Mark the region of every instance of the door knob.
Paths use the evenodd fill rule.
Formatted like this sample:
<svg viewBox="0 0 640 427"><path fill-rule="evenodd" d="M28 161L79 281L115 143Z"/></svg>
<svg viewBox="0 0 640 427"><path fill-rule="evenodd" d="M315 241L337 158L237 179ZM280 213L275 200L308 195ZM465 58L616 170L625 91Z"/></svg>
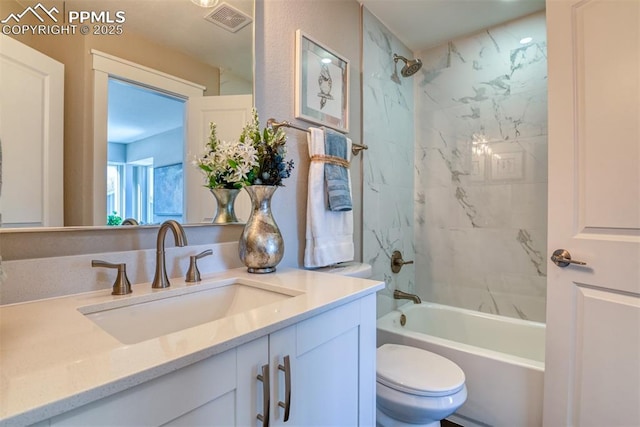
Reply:
<svg viewBox="0 0 640 427"><path fill-rule="evenodd" d="M551 259L556 265L563 268L568 266L570 264L582 265L586 265L586 262L572 260L570 254L567 250L563 249L557 249L552 253Z"/></svg>

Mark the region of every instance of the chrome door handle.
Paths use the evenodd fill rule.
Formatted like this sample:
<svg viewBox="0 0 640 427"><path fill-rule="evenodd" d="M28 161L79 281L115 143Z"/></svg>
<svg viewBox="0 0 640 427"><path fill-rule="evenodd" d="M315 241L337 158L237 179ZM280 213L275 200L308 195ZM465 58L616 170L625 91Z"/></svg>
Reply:
<svg viewBox="0 0 640 427"><path fill-rule="evenodd" d="M278 401L278 406L284 408L284 412L285 410L283 421L286 422L289 420L291 404L291 377L290 356L288 355L284 357L284 366L281 364L278 365L278 369L284 372L285 380L285 402Z"/></svg>
<svg viewBox="0 0 640 427"><path fill-rule="evenodd" d="M563 268L568 266L570 264L582 265L586 265L586 262L579 261L571 259L571 255L567 250L563 249L556 249L553 253L550 259L558 266Z"/></svg>
<svg viewBox="0 0 640 427"><path fill-rule="evenodd" d="M262 421L262 427L269 427L270 395L269 367L270 365L266 364L262 366L262 374L257 374L257 379L263 383L263 414L258 414L257 417L258 420Z"/></svg>

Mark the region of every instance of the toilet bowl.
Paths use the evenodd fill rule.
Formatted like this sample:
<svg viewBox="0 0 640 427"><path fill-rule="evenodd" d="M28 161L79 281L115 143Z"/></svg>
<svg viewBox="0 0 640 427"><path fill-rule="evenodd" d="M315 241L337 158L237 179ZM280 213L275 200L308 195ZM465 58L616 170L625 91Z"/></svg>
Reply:
<svg viewBox="0 0 640 427"><path fill-rule="evenodd" d="M385 344L377 349L376 376L376 425L382 427L440 427L440 421L455 412L466 400L467 394L464 372L452 361L428 351L412 347L393 344ZM348 262L313 270L327 273L364 278L370 278L372 273L372 265L354 262Z"/></svg>
<svg viewBox="0 0 640 427"><path fill-rule="evenodd" d="M377 349L376 390L377 412L377 425L383 427L425 426L434 427L440 426L440 421L453 413L465 402L467 395L464 373L455 363L439 355L417 348L393 344L385 344Z"/></svg>

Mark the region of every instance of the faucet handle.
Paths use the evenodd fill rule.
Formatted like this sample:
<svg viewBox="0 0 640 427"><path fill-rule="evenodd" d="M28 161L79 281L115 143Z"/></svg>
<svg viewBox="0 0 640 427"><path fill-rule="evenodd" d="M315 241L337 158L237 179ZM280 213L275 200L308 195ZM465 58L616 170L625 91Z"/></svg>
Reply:
<svg viewBox="0 0 640 427"><path fill-rule="evenodd" d="M114 284L113 283L112 295L124 295L132 293L131 285L127 277L126 272L126 263L110 263L105 261L99 260L92 260L91 263L92 267L100 267L117 269L118 270L116 278Z"/></svg>
<svg viewBox="0 0 640 427"><path fill-rule="evenodd" d="M195 255L190 256L190 263L185 280L187 282L197 282L201 280L200 275L197 264L197 260L202 258L213 254L213 250L209 249Z"/></svg>
<svg viewBox="0 0 640 427"><path fill-rule="evenodd" d="M393 273L399 273L403 265L412 264L415 262L413 260L409 261L404 260L400 251L397 250L393 252L391 259L391 269Z"/></svg>

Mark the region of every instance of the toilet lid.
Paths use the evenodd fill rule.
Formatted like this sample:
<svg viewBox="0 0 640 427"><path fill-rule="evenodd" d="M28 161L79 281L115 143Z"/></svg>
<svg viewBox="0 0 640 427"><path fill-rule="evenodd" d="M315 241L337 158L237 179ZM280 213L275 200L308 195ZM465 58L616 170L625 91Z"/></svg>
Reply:
<svg viewBox="0 0 640 427"><path fill-rule="evenodd" d="M377 382L399 391L420 396L443 396L453 394L464 388L465 376L461 368L451 361L443 357L425 350L407 346L392 344L385 344L377 349Z"/></svg>

